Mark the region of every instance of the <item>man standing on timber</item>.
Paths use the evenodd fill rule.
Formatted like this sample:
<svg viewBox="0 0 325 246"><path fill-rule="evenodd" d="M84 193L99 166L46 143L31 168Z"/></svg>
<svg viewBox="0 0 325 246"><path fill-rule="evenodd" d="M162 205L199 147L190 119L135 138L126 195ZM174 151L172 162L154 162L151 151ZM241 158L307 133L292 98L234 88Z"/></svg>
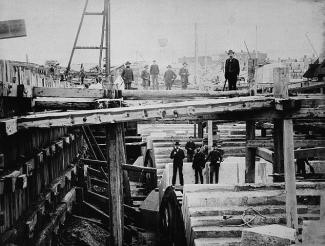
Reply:
<svg viewBox="0 0 325 246"><path fill-rule="evenodd" d="M238 77L240 70L239 63L237 59L232 56L234 56L234 52L231 50L229 50L228 53L229 57L226 61L225 68L225 79L228 80L228 85L229 90L236 90L237 77Z"/></svg>
<svg viewBox="0 0 325 246"><path fill-rule="evenodd" d="M180 69L179 74L181 78L182 85L182 89L187 89L188 81L189 73L187 68L187 64L185 61L183 64L183 67Z"/></svg>
<svg viewBox="0 0 325 246"><path fill-rule="evenodd" d="M131 89L131 83L134 81L134 77L132 69L131 70L130 65L131 63L127 61L125 65L127 66L123 69L121 76L124 81L125 87L125 89Z"/></svg>
<svg viewBox="0 0 325 246"><path fill-rule="evenodd" d="M205 155L202 150L201 150L199 146L195 151L192 167L194 169L195 173L195 184L198 184L198 180L200 177L200 183L203 184L203 179L202 170L204 169L205 165Z"/></svg>
<svg viewBox="0 0 325 246"><path fill-rule="evenodd" d="M156 60L153 60L153 64L150 67L150 72L152 84L152 89L154 89L158 90L159 88L158 79L159 71L159 67L156 63Z"/></svg>
<svg viewBox="0 0 325 246"><path fill-rule="evenodd" d="M215 175L215 183L218 183L219 172L220 164L223 160L223 152L221 149L217 149L217 145L215 143L213 146L213 150L209 153L205 161L208 162L206 161L210 160L210 182L212 185L213 181L213 175ZM218 148L222 147L220 146L222 145L218 145Z"/></svg>
<svg viewBox="0 0 325 246"><path fill-rule="evenodd" d="M194 142L193 143L193 139L191 135L189 138L189 141L186 143L185 148L187 152L187 160L188 162L192 162L193 161L193 157L194 151L196 148L196 146Z"/></svg>
<svg viewBox="0 0 325 246"><path fill-rule="evenodd" d="M144 89L148 89L150 85L150 75L148 70L149 66L147 64L146 66L145 64L144 69L141 74L142 82L143 80L142 85Z"/></svg>
<svg viewBox="0 0 325 246"><path fill-rule="evenodd" d="M168 65L167 68L167 70L164 75L164 79L166 88L166 90L171 90L172 85L177 76L171 68L172 68L171 65Z"/></svg>
<svg viewBox="0 0 325 246"><path fill-rule="evenodd" d="M175 142L175 146L170 155L170 158L173 159L173 172L172 181L172 185L175 186L176 181L177 169L179 173L180 186L181 185L182 187L184 183L183 178L183 172L182 174L183 166L183 160L185 157L184 151L178 146L180 146L179 142Z"/></svg>

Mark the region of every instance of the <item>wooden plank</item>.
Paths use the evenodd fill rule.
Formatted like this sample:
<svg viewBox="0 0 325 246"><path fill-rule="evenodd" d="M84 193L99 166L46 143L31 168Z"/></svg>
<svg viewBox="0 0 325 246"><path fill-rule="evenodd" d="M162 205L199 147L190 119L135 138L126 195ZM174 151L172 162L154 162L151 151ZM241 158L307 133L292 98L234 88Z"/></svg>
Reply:
<svg viewBox="0 0 325 246"><path fill-rule="evenodd" d="M194 98L196 97L213 98L231 96L249 96L249 92L248 90L226 91L211 91L189 90L161 90L157 91L153 90L125 90L121 92L124 99L142 100L143 98L150 99L173 98L177 99L184 98Z"/></svg>
<svg viewBox="0 0 325 246"><path fill-rule="evenodd" d="M257 149L256 147L256 155L260 157L269 162L274 163L274 152L268 149L264 148L262 148L258 147Z"/></svg>
<svg viewBox="0 0 325 246"><path fill-rule="evenodd" d="M316 157L325 156L325 147L314 147L316 148L311 148L295 150L294 153L294 157L297 159L303 159L312 157Z"/></svg>
<svg viewBox="0 0 325 246"><path fill-rule="evenodd" d="M285 179L286 195L286 210L287 226L293 228L298 234L298 221L297 210L296 187L296 182L294 158L294 153L293 130L293 125L292 120L283 120L283 142L284 164Z"/></svg>
<svg viewBox="0 0 325 246"><path fill-rule="evenodd" d="M245 163L246 167L245 174L245 182L248 183L254 183L255 181L255 159L256 153L255 155L256 149L254 148L246 147ZM251 140L255 139L255 121L246 121L246 140Z"/></svg>
<svg viewBox="0 0 325 246"><path fill-rule="evenodd" d="M283 150L282 152L283 146L283 120L277 120L279 119L275 120L274 119L274 123L273 140L275 153L274 154L274 158L273 173L284 173L284 163Z"/></svg>
<svg viewBox="0 0 325 246"><path fill-rule="evenodd" d="M17 119L18 123L18 128L41 127L70 126L88 124L97 124L143 120L158 118L176 118L186 116L198 116L206 114L215 114L229 112L233 113L243 111L254 111L260 109L266 110L269 109L274 109L274 101L272 98L258 97L243 97L241 98L219 99L214 100L192 101L164 104L122 108L116 108L93 110L85 110L65 112L58 112L43 114L36 114L20 117Z"/></svg>
<svg viewBox="0 0 325 246"><path fill-rule="evenodd" d="M324 147L325 145L325 140L305 139L295 139L294 142L294 147L297 148L301 148L301 147L305 148L310 147L308 148L317 147ZM246 145L247 147L254 148L262 147L263 148L267 148L269 149L274 147L274 143L272 139L257 139L253 140L247 140Z"/></svg>
<svg viewBox="0 0 325 246"><path fill-rule="evenodd" d="M18 131L17 124L17 119L15 116L14 118L8 119L0 119L0 136L12 135L16 133Z"/></svg>
<svg viewBox="0 0 325 246"><path fill-rule="evenodd" d="M154 173L158 170L156 168L146 167L131 165L127 164L123 164L122 166L123 170L133 171L147 173Z"/></svg>
<svg viewBox="0 0 325 246"><path fill-rule="evenodd" d="M44 87L34 87L33 90L33 97L51 97L72 98L104 98L105 96L105 90L103 89L96 89L76 88L64 88Z"/></svg>
<svg viewBox="0 0 325 246"><path fill-rule="evenodd" d="M208 137L208 147L210 151L212 150L213 142L213 121L209 120L207 125Z"/></svg>
<svg viewBox="0 0 325 246"><path fill-rule="evenodd" d="M311 90L320 89L325 87L325 83L318 83L318 84L306 86L300 87L289 88L289 92L292 93L303 92Z"/></svg>
<svg viewBox="0 0 325 246"><path fill-rule="evenodd" d="M91 154L92 158L97 159L99 159L96 154L94 150L91 141L90 143L90 139L89 139L85 129L85 126L82 126L81 129L82 129L82 133L85 139Z"/></svg>
<svg viewBox="0 0 325 246"><path fill-rule="evenodd" d="M122 130L123 128L121 124L110 124L106 126L107 155L108 164L109 172L109 187L110 215L110 237L112 245L122 246L123 244L124 213L123 208L123 193L122 172L121 163L119 163L120 158L119 139L122 138Z"/></svg>
<svg viewBox="0 0 325 246"><path fill-rule="evenodd" d="M83 127L85 128L85 129L88 134L87 134L89 138L89 140L93 143L93 147L96 154L98 158L99 159L103 161L107 160L106 159L103 153L102 152L102 151L99 147L97 142L92 132L92 131L88 125L87 125Z"/></svg>
<svg viewBox="0 0 325 246"><path fill-rule="evenodd" d="M92 98L69 98L49 97L41 97L33 99L33 102L35 109L40 110L46 109L49 110L54 110L58 109L65 110L71 109L72 110L93 109L96 109L97 102Z"/></svg>

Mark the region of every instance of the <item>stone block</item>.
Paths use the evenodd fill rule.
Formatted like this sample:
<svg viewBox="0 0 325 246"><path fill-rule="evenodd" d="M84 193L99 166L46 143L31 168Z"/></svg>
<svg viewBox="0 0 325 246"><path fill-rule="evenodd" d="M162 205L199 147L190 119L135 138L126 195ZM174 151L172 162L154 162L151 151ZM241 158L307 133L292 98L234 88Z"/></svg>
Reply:
<svg viewBox="0 0 325 246"><path fill-rule="evenodd" d="M270 225L251 228L244 229L242 233L241 246L290 246L294 242L295 238L295 230L291 228L284 226L273 224L275 225Z"/></svg>

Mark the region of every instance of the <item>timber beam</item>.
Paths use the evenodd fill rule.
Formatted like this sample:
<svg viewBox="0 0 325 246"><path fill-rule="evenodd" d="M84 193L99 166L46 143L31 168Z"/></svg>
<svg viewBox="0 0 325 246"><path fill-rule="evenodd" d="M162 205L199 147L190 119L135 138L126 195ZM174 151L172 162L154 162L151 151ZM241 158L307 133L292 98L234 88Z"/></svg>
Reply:
<svg viewBox="0 0 325 246"><path fill-rule="evenodd" d="M235 114L239 112L246 112L258 110L274 110L274 101L272 98L258 97L244 97L240 98L220 99L213 100L195 101L196 102L189 101L178 103L170 103L162 105L151 105L135 107L102 109L94 110L86 110L37 114L24 116L17 118L17 129L32 128L44 128L64 126L74 126L86 124L99 124L125 122L165 118L175 118L188 116L193 117L201 116L209 114L220 114L225 112ZM0 120L0 126L5 124L4 129L7 129L7 120Z"/></svg>
<svg viewBox="0 0 325 246"><path fill-rule="evenodd" d="M299 149L295 150L294 153L294 158L297 159L303 159L307 158L324 156L325 154L325 147L314 147L316 148ZM274 151L264 148L256 148L256 155L260 157L269 162L274 163Z"/></svg>
<svg viewBox="0 0 325 246"><path fill-rule="evenodd" d="M325 140L311 139L298 139L294 140L294 147L297 148L306 148L317 147L321 147L325 146ZM271 139L257 139L253 140L247 140L246 143L246 147L251 148L260 148L258 147L265 148L273 148L274 146L274 141Z"/></svg>
<svg viewBox="0 0 325 246"><path fill-rule="evenodd" d="M117 108L60 112L37 113L25 116L18 117L14 119L4 119L0 120L0 129L11 129L4 131L10 134L14 134L17 130L31 128L45 128L65 126L74 126L88 124L97 124L114 123L136 121L145 121L157 119L182 119L187 118L190 120L244 120L267 119L300 118L324 118L325 114L324 109L319 106L316 108L299 108L299 105L304 104L305 100L313 100L316 106L318 101L323 99L314 99L308 98L275 100L271 97L256 96L247 97L220 99L208 99L201 101L189 101L174 103Z"/></svg>
<svg viewBox="0 0 325 246"><path fill-rule="evenodd" d="M248 90L226 91L211 91L189 90L172 90L174 91L166 90L153 91L151 90L125 90L121 92L124 99L138 99L142 100L145 98L146 100L151 99L160 99L167 98L165 99L196 98L194 97L214 98L232 96L249 96ZM50 97L73 98L111 98L112 92L108 90L104 89L97 89L75 88L61 88L39 87L33 87L33 97Z"/></svg>

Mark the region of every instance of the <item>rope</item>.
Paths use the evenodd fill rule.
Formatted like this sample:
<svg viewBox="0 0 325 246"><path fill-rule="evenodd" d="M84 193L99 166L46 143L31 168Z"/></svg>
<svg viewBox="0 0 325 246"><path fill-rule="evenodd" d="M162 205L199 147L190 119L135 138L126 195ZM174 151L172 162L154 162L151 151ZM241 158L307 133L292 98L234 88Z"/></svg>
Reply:
<svg viewBox="0 0 325 246"><path fill-rule="evenodd" d="M236 227L245 226L252 227L250 223L255 220L256 217L259 216L263 217L264 218L268 218L262 214L258 211L252 207L248 207L248 208L244 210L241 216L243 223L238 225L226 225L228 227ZM245 214L249 211L253 211L255 213L253 217L251 219L247 220L245 218L246 215L250 215L249 214ZM230 217L224 219L227 220L233 217L234 216L230 216ZM224 225L220 225L223 226L225 226Z"/></svg>

